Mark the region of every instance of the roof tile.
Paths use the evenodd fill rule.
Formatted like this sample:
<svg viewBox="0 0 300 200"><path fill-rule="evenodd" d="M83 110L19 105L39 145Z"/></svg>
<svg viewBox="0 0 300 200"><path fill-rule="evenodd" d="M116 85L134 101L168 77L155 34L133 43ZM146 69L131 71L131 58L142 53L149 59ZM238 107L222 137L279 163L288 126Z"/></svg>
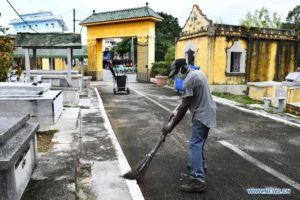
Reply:
<svg viewBox="0 0 300 200"><path fill-rule="evenodd" d="M146 17L151 17L155 18L159 20L163 20L163 18L158 14L150 8L147 6L143 6L145 7L134 8L121 10L105 12L97 13L93 14L86 19L81 22L80 24L83 25L93 23L103 22L119 20L130 19Z"/></svg>

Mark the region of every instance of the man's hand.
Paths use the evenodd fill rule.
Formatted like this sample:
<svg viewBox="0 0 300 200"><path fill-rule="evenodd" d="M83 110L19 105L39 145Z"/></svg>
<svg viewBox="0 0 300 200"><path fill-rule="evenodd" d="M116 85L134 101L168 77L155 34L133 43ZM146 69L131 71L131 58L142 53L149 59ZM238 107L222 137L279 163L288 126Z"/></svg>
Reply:
<svg viewBox="0 0 300 200"><path fill-rule="evenodd" d="M166 135L172 131L172 129L170 125L172 124L168 123L164 125L161 131L163 135Z"/></svg>
<svg viewBox="0 0 300 200"><path fill-rule="evenodd" d="M177 106L170 114L168 123L164 125L161 131L163 135L166 135L172 131L181 120L184 116L186 112L191 101L192 97L182 98L182 103Z"/></svg>

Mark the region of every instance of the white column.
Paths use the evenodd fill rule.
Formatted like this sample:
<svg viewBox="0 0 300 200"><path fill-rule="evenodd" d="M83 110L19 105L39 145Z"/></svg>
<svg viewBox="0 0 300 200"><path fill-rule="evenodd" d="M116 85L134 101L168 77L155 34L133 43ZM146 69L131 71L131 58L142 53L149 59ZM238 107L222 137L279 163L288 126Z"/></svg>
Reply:
<svg viewBox="0 0 300 200"><path fill-rule="evenodd" d="M24 49L25 51L25 62L26 76L26 82L30 82L30 62L29 49L28 48Z"/></svg>
<svg viewBox="0 0 300 200"><path fill-rule="evenodd" d="M70 84L71 82L71 77L72 63L72 48L68 48L67 55L68 68L67 71L69 82Z"/></svg>

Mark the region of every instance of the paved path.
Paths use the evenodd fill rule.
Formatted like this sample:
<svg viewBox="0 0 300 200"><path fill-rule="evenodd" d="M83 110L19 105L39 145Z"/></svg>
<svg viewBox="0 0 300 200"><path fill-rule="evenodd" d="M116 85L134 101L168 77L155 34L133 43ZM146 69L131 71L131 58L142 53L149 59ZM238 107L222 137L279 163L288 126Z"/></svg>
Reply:
<svg viewBox="0 0 300 200"><path fill-rule="evenodd" d="M116 139L104 109L99 95L96 89L91 88L89 93L91 98L86 99L85 108L81 109L80 124L80 145L78 153L78 174L77 179L78 184L81 189L78 193L79 199L92 199L111 200L115 199L132 200L130 199L139 200L143 200L143 197L138 186L135 181L127 181L120 176L130 169L126 160L124 164L125 157Z"/></svg>
<svg viewBox="0 0 300 200"><path fill-rule="evenodd" d="M103 81L106 82L112 82L113 78L112 74L110 70L104 69L103 72ZM128 78L128 82L136 82L136 77L138 76L134 73L130 73L126 74ZM119 74L117 75L124 75L121 73Z"/></svg>
<svg viewBox="0 0 300 200"><path fill-rule="evenodd" d="M188 179L188 171L184 168L188 162L187 151L191 125L191 116L189 113L168 138L154 159L143 181L139 184L145 199L157 200L168 199L210 199L214 200L251 199L300 199L300 129L293 127L265 118L246 113L228 106L218 105L218 127L211 130L206 146L206 153L208 168L207 178L208 192L201 194L187 194L179 192L177 187ZM129 87L133 90L130 95L112 95L112 82L101 82L98 88L113 128L128 161L132 167L139 163L155 144L158 140L161 127L168 117L168 111L174 108L180 101L180 97L176 96L176 92L166 88L159 88L152 84L129 83ZM247 189L252 188L286 188L292 192L288 195L248 195Z"/></svg>
<svg viewBox="0 0 300 200"><path fill-rule="evenodd" d="M78 117L80 109L78 108L67 108L65 107L63 112L58 121L55 125L50 125L49 130L57 130L52 139L53 144L51 146L48 152L39 153L37 166L33 173L30 181L22 197L22 200L47 200L51 199L70 200L76 200L76 150L78 147L79 129L77 125Z"/></svg>
<svg viewBox="0 0 300 200"><path fill-rule="evenodd" d="M25 192L22 198L24 200L64 200L87 199L111 200L115 199L130 200L144 200L140 190L135 180L125 180L120 176L130 169L130 168L113 132L99 95L95 88L85 89L84 94L80 100L78 106L72 107L64 107L64 110L57 123L49 128L57 131L52 140L53 144L48 152L44 153L39 153L38 165L33 174Z"/></svg>

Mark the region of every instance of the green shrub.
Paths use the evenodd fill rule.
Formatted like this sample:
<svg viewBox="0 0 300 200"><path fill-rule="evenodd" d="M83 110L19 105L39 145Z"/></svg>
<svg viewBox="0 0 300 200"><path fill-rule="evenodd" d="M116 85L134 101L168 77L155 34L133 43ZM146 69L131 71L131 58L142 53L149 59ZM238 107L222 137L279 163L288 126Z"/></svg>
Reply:
<svg viewBox="0 0 300 200"><path fill-rule="evenodd" d="M167 51L165 55L165 61L171 64L175 59L175 47L176 46L172 45L167 49Z"/></svg>
<svg viewBox="0 0 300 200"><path fill-rule="evenodd" d="M162 75L167 76L170 72L170 63L168 63L164 61L159 61L161 62L155 62L153 63L150 76L153 77L155 77L157 75Z"/></svg>
<svg viewBox="0 0 300 200"><path fill-rule="evenodd" d="M13 43L11 39L7 37L1 37L0 35L0 81L6 81L8 72L13 65L13 59L12 55L14 46L13 47Z"/></svg>

